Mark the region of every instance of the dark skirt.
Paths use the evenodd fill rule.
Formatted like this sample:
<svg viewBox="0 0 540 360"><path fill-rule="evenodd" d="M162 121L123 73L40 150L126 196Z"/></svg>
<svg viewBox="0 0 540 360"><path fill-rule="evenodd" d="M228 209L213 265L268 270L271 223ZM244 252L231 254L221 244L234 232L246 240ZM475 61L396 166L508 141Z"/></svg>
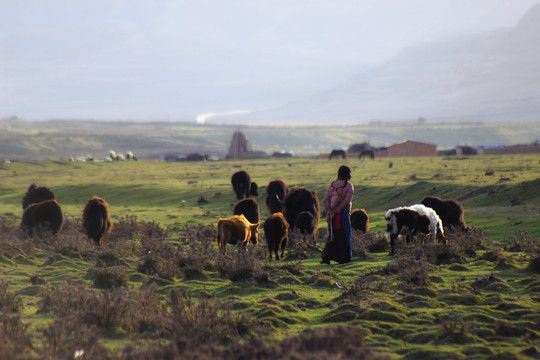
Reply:
<svg viewBox="0 0 540 360"><path fill-rule="evenodd" d="M332 260L341 263L347 263L351 261L351 243L347 236L347 226L350 227L350 223L345 216L349 216L349 212L341 213L341 222L338 229L335 226L335 221L332 221L329 238L323 251L322 256L323 261L327 262Z"/></svg>

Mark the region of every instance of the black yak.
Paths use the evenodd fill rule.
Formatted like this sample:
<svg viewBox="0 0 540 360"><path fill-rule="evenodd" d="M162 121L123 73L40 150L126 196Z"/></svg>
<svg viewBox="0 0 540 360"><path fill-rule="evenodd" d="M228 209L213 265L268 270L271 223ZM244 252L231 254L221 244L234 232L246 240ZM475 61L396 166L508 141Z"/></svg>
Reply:
<svg viewBox="0 0 540 360"><path fill-rule="evenodd" d="M367 212L363 209L355 209L351 212L350 217L351 225L352 229L355 229L364 232L364 233L369 231L369 218Z"/></svg>
<svg viewBox="0 0 540 360"><path fill-rule="evenodd" d="M315 220L315 216L309 211L303 211L298 214L295 219L294 228L301 232L302 234L310 236L311 243L315 246L316 240L316 228L318 225L318 221Z"/></svg>
<svg viewBox="0 0 540 360"><path fill-rule="evenodd" d="M365 150L361 152L359 156L359 159L362 159L368 157L373 160L374 158L375 160L375 154L373 150Z"/></svg>
<svg viewBox="0 0 540 360"><path fill-rule="evenodd" d="M269 182L266 188L266 204L269 210L269 213L272 214L279 212L283 212L283 206L284 200L289 192L289 188L283 180L279 179L276 179Z"/></svg>
<svg viewBox="0 0 540 360"><path fill-rule="evenodd" d="M452 199L443 199L436 197L430 196L426 196L422 199L421 204L433 209L437 213L441 220L445 228L466 232L468 229L465 224L464 220L463 209L461 203L456 200Z"/></svg>
<svg viewBox="0 0 540 360"><path fill-rule="evenodd" d="M41 202L47 200L52 200L56 199L54 192L47 187L37 187L35 183L32 183L29 187L26 193L23 198L22 202L22 206L23 210L27 208L32 204Z"/></svg>
<svg viewBox="0 0 540 360"><path fill-rule="evenodd" d="M21 223L21 229L31 236L36 230L42 229L56 234L61 231L64 223L64 217L59 203L53 199L31 204L31 205L26 208L23 213Z"/></svg>
<svg viewBox="0 0 540 360"><path fill-rule="evenodd" d="M259 206L256 200L251 198L247 198L238 201L235 205L233 211L233 215L244 215L249 222L253 224L259 224L260 217L260 213ZM253 243L257 243L257 239L255 238L255 234L252 234L251 241Z"/></svg>
<svg viewBox="0 0 540 360"><path fill-rule="evenodd" d="M258 188L256 183L252 183L249 174L245 171L241 170L233 174L231 178L231 183L233 187L233 191L234 191L238 200L240 200L249 197L250 194L256 196L258 195Z"/></svg>
<svg viewBox="0 0 540 360"><path fill-rule="evenodd" d="M299 214L303 212L309 212L313 217L312 222L309 228L312 229L313 242L316 242L318 226L320 216L319 203L316 192L304 187L294 187L288 194L285 199L284 206L284 215L290 227L289 230L293 231L296 227L297 222L296 219ZM302 217L302 224L305 224L305 214ZM306 225L302 230L306 231Z"/></svg>
<svg viewBox="0 0 540 360"><path fill-rule="evenodd" d="M285 248L287 243L288 230L289 226L286 220L281 212L276 212L278 213L271 214L266 220L263 225L265 236L267 243L269 252L270 262L272 259L272 252L275 252L276 261L277 260L281 259L278 253L281 248L281 257L283 257Z"/></svg>
<svg viewBox="0 0 540 360"><path fill-rule="evenodd" d="M89 239L92 239L97 247L101 245L104 237L112 230L113 225L111 220L109 207L106 201L99 197L95 196L87 202L83 210L83 228Z"/></svg>
<svg viewBox="0 0 540 360"><path fill-rule="evenodd" d="M258 186L256 182L251 182L250 187L249 195L256 196L258 196Z"/></svg>
<svg viewBox="0 0 540 360"><path fill-rule="evenodd" d="M334 158L341 157L342 159L346 159L346 154L345 150L333 149L335 150L332 150L329 156L329 160L330 160Z"/></svg>
<svg viewBox="0 0 540 360"><path fill-rule="evenodd" d="M226 245L230 244L234 245L239 243L246 245L248 244L250 238L256 238L255 244L258 242L258 230L259 224L253 224L248 221L244 215L235 215L230 218L219 218L217 225L217 232L216 241L221 253L226 253Z"/></svg>

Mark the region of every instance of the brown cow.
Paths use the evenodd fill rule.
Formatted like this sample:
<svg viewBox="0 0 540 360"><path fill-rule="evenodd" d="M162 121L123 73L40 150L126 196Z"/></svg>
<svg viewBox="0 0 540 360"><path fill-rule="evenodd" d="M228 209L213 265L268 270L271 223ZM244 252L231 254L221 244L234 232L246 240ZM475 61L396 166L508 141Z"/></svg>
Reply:
<svg viewBox="0 0 540 360"><path fill-rule="evenodd" d="M270 256L270 262L272 259L272 251L274 251L276 256L276 260L280 260L280 255L279 257L278 253L281 248L281 257L283 257L284 252L287 242L288 230L289 226L286 220L281 212L278 212L271 215L267 218L263 225L265 236L267 243Z"/></svg>
<svg viewBox="0 0 540 360"><path fill-rule="evenodd" d="M230 218L219 218L217 225L217 235L216 239L218 247L222 253L226 253L226 245L230 244L234 245L240 243L244 245L247 245L254 232L255 234L254 238L256 243L258 243L258 231L259 223L253 224L249 222L243 214L241 215L235 215Z"/></svg>
<svg viewBox="0 0 540 360"><path fill-rule="evenodd" d="M59 203L55 200L46 200L41 202L32 204L24 210L21 221L21 227L27 234L32 235L36 230L43 229L50 231L54 234L56 234L61 231L64 223L64 217Z"/></svg>
<svg viewBox="0 0 540 360"><path fill-rule="evenodd" d="M83 211L83 227L88 237L94 241L95 245L100 246L102 243L104 237L111 231L113 226L110 215L109 207L106 201L99 197L95 196L87 202Z"/></svg>

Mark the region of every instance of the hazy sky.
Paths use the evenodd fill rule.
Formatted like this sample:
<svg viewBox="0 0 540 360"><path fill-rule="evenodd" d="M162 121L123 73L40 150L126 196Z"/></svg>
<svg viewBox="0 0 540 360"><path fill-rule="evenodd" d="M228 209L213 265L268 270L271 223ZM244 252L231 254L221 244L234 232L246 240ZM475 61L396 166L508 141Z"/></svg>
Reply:
<svg viewBox="0 0 540 360"><path fill-rule="evenodd" d="M126 0L0 0L0 117L16 115L27 120L58 118L73 119L195 120L195 114L253 109L277 105L335 86L373 66L385 62L404 48L443 38L487 31L514 26L529 8L540 2L536 0L259 0L178 0L174 1Z"/></svg>

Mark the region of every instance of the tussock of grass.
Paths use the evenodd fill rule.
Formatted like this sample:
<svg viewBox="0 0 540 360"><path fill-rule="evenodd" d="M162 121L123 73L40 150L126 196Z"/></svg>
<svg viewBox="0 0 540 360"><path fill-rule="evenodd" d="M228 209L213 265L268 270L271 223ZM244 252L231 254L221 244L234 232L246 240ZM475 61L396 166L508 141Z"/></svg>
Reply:
<svg viewBox="0 0 540 360"><path fill-rule="evenodd" d="M254 279L258 281L265 281L268 277L267 273L262 266L260 260L261 256L265 256L252 247L248 246L245 248L239 247L233 251L229 251L226 255L218 257L216 264L217 271L223 276L232 281L248 281Z"/></svg>

